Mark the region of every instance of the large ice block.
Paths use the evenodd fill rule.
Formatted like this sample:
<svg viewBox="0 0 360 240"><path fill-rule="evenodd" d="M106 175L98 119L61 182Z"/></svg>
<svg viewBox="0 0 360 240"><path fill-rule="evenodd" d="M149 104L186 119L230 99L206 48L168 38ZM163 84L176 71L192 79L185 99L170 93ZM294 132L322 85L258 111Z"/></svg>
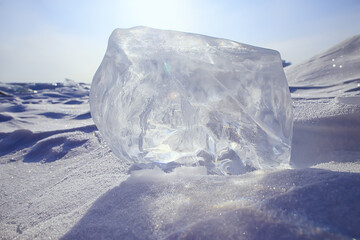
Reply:
<svg viewBox="0 0 360 240"><path fill-rule="evenodd" d="M136 27L128 29L117 29L111 34L105 56L93 79L90 94L90 106L93 119L105 140L117 156L122 160L127 160L134 163L146 163L153 162L161 164L172 163L183 165L205 165L210 172L221 174L242 174L246 168L271 168L289 164L293 119L292 104L286 78L283 72L281 58L277 51L255 47L228 40L188 33L160 30L144 27Z"/></svg>

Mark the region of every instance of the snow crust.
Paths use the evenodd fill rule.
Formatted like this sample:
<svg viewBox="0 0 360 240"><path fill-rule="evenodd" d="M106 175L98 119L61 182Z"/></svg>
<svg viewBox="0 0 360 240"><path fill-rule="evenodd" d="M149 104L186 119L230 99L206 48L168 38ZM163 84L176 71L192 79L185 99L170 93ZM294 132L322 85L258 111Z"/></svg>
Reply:
<svg viewBox="0 0 360 240"><path fill-rule="evenodd" d="M177 163L181 165L202 165L207 167L210 172L220 174L238 174L246 172L249 168L254 169L273 168L288 164L290 160L290 149L292 133L292 104L286 79L283 70L279 53L273 50L259 48L223 39L181 32L160 30L144 27L137 27L129 29L116 29L110 37L106 54L94 77L90 93L91 112L95 123L112 150L121 160L127 159L133 163Z"/></svg>

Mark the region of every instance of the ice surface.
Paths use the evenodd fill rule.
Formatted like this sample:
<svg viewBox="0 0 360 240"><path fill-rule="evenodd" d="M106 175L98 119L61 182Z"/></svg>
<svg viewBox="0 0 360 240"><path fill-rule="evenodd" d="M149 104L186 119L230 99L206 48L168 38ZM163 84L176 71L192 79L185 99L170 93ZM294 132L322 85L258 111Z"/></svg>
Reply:
<svg viewBox="0 0 360 240"><path fill-rule="evenodd" d="M205 165L210 172L222 174L237 174L245 172L247 168L270 168L289 163L292 132L292 104L279 53L275 51L242 44L232 41L195 34L159 30L143 27L127 29L116 29L110 37L106 54L93 79L90 95L90 104L92 117L104 138L114 153L121 159L126 159L133 163L176 163L182 165Z"/></svg>

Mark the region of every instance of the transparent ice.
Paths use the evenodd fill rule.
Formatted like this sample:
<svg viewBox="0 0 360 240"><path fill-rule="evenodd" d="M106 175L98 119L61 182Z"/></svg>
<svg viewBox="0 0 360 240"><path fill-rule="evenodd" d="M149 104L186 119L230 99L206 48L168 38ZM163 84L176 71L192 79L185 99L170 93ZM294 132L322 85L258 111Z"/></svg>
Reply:
<svg viewBox="0 0 360 240"><path fill-rule="evenodd" d="M105 140L119 158L136 164L143 163L186 165L205 165L210 173L221 174L240 174L250 169L262 169L278 167L289 163L293 121L292 104L286 78L283 71L280 55L275 51L238 43L233 41L194 34L172 31L159 30L145 27L137 27L129 29L116 29L110 37L106 54L92 81L90 96L90 106L93 119Z"/></svg>

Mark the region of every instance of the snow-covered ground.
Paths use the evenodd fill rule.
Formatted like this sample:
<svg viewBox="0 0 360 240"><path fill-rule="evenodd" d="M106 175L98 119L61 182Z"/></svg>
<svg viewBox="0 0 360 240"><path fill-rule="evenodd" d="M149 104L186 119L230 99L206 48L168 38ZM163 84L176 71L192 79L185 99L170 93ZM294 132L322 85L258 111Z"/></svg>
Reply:
<svg viewBox="0 0 360 240"><path fill-rule="evenodd" d="M291 163L293 168L268 171L260 170L237 176L224 176L206 175L206 170L201 167L193 168L178 168L169 174L158 169L134 171L133 167L115 157L106 145L91 118L88 101L89 85L76 83L70 80L56 84L0 84L0 239L226 239L360 239L360 54L360 37L356 36L317 56L302 64L285 68L293 98L295 119Z"/></svg>

